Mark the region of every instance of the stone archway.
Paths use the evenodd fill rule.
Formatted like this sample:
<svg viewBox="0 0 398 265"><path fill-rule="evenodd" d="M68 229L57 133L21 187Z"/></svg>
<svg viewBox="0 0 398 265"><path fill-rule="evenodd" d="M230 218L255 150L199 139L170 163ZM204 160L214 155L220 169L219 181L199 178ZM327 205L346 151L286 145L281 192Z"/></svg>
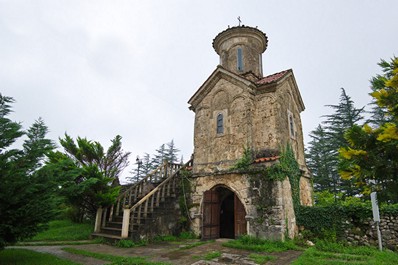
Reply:
<svg viewBox="0 0 398 265"><path fill-rule="evenodd" d="M247 224L245 219L246 213L245 209L243 205L236 194L228 188L223 186L217 186L203 193L203 205L202 234L202 239L229 238L236 238L239 236L247 233L246 228Z"/></svg>

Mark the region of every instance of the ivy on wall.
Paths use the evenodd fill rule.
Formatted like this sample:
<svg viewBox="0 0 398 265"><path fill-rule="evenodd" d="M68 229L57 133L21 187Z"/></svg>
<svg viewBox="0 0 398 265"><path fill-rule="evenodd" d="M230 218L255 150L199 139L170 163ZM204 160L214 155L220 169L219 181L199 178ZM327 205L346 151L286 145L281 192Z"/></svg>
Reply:
<svg viewBox="0 0 398 265"><path fill-rule="evenodd" d="M355 227L364 228L369 226L367 220L372 219L372 211L370 201L346 205L334 204L323 206L299 206L300 210L296 214L297 225L304 228L308 238L313 239L315 238L335 241L340 239L344 240L345 235L344 231L349 230ZM391 205L380 205L380 216L398 216L398 204Z"/></svg>
<svg viewBox="0 0 398 265"><path fill-rule="evenodd" d="M182 192L178 198L180 211L181 211L180 221L179 221L181 226L184 231L188 231L191 220L190 219L190 213L189 209L193 206L191 201L191 197L192 189L191 182L189 178L192 176L192 172L185 169L180 170L180 178L181 182L180 187Z"/></svg>
<svg viewBox="0 0 398 265"><path fill-rule="evenodd" d="M302 174L298 163L295 158L293 150L290 144L288 144L282 149L279 161L279 163L277 163L268 168L267 169L269 178L272 180L279 180L281 181L288 177L291 186L293 203L295 212L299 211L300 201L300 178Z"/></svg>
<svg viewBox="0 0 398 265"><path fill-rule="evenodd" d="M231 171L236 171L240 173L244 173L249 175L253 184L259 187L263 190L260 190L261 194L269 194L271 188L267 185L260 185L259 182L266 181L282 181L288 178L291 186L293 203L295 212L300 211L300 178L302 174L298 163L295 158L293 150L290 144L288 144L284 147L280 148L280 150L276 152L275 150L264 150L260 152L255 152L249 148L245 148L243 154L242 158L239 159L231 169ZM271 156L275 156L277 152L280 156L278 162L273 164L269 167L259 166L253 163L256 156L262 156L266 155ZM257 210L264 210L261 205L267 205L267 203L260 200L257 206Z"/></svg>

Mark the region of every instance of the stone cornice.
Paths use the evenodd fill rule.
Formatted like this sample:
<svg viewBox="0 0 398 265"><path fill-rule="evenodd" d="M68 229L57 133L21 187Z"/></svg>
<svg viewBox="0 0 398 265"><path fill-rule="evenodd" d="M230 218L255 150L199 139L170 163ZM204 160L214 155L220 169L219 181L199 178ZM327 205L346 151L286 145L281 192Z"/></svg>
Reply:
<svg viewBox="0 0 398 265"><path fill-rule="evenodd" d="M266 34L259 30L259 29L247 26L241 25L243 26L238 26L230 28L227 29L223 31L216 36L213 41L213 47L217 53L218 54L220 54L220 45L226 40L234 36L245 37L249 37L257 39L261 45L261 54L265 51L267 47L268 41Z"/></svg>

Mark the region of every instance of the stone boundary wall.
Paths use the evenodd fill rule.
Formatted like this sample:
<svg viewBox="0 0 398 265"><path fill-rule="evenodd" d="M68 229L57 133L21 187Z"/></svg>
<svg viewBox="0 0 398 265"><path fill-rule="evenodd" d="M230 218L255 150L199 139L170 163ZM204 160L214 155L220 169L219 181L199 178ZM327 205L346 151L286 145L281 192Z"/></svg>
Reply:
<svg viewBox="0 0 398 265"><path fill-rule="evenodd" d="M373 218L369 218L361 223L352 224L354 223L352 222L346 225L351 228L345 230L345 237L349 244L356 245L374 246L378 246L377 232L376 228L376 224L373 220ZM388 248L394 250L398 250L398 215L384 215L380 217L380 231L381 231L383 247Z"/></svg>

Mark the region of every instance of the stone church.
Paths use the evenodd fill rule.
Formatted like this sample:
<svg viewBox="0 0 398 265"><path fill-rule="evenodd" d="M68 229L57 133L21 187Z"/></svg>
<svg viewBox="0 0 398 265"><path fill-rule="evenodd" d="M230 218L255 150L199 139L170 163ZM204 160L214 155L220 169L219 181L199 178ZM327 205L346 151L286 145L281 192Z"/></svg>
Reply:
<svg viewBox="0 0 398 265"><path fill-rule="evenodd" d="M264 77L262 67L262 53L266 50L268 41L266 34L256 28L244 26L237 26L225 30L217 35L213 41L213 48L220 57L220 64L189 100L190 109L195 112L193 172L194 188L192 199L196 207L191 209L192 215L196 217L193 223L194 231L201 234L203 238L215 238L222 237L233 238L243 234L247 234L277 239L283 237L288 230L289 237L293 237L295 230L295 218L289 181L274 182L269 194L258 194L256 188L250 185L248 175L231 173L231 167L242 157L245 148L256 150L273 150L290 143L303 173L300 182L301 204L309 205L312 203L311 194L312 188L305 163L302 127L300 114L304 109L304 104L291 69L272 74ZM277 199L270 201L268 218L261 223L256 220L258 214L254 196L269 196ZM270 164L278 160L275 155L256 159L256 163Z"/></svg>
<svg viewBox="0 0 398 265"><path fill-rule="evenodd" d="M282 181L266 181L262 183L253 183L249 174L231 170L247 149L254 150L258 155L253 159L256 166L265 168L277 163L280 157L275 151L290 143L301 171L299 183L300 195L300 203L304 205L312 205L312 185L305 162L302 127L300 113L305 109L298 87L291 69L264 76L262 68L262 55L267 47L268 40L266 34L256 28L245 26L235 26L227 29L218 34L213 41L213 48L220 57L219 65L189 100L190 108L195 114L193 159L185 165L172 165L167 163L121 193L115 205L98 210L94 235L104 237L112 233L114 239L127 238L142 238L162 234L178 233L181 216L186 216L190 230L204 239L223 238L234 238L246 234L271 239L293 238L296 232L296 223L294 211L291 186L288 178ZM181 173L183 169L190 170L189 181L191 188L189 194L181 186ZM182 196L185 206L177 201Z"/></svg>

